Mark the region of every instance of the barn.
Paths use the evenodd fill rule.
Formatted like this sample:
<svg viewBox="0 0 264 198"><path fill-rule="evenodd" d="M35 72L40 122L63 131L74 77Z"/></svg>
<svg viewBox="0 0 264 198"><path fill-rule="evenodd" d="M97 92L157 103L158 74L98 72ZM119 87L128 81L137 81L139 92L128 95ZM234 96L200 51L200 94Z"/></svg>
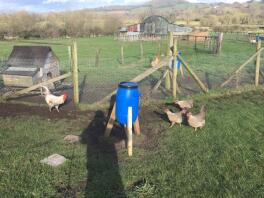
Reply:
<svg viewBox="0 0 264 198"><path fill-rule="evenodd" d="M192 30L192 28L179 26L175 24L171 23L165 18L161 16L155 15L154 15L145 19L142 23L143 28L141 30L144 34L148 34L163 35L167 35L168 32L191 32Z"/></svg>
<svg viewBox="0 0 264 198"><path fill-rule="evenodd" d="M5 66L5 69L1 72L3 80L5 86L24 87L29 87L40 82L42 82L60 75L59 66L59 60L55 54L49 46L14 46Z"/></svg>

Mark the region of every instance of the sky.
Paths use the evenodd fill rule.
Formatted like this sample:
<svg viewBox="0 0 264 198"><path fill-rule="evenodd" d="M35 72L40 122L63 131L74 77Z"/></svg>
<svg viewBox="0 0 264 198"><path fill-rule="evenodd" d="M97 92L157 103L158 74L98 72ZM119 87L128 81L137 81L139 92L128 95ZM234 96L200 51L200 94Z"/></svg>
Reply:
<svg viewBox="0 0 264 198"><path fill-rule="evenodd" d="M150 0L0 0L0 11L11 11L24 10L36 12L54 11L67 10L72 10L86 8L93 8L114 5L133 5L142 4ZM200 2L207 3L223 2L227 3L240 2L245 2L249 0L187 0L194 3Z"/></svg>

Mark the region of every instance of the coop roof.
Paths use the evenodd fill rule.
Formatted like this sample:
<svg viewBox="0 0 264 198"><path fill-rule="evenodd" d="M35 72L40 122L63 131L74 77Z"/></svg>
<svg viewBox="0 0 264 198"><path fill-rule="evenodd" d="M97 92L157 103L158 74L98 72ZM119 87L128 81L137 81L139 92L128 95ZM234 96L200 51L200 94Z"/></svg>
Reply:
<svg viewBox="0 0 264 198"><path fill-rule="evenodd" d="M47 62L47 60L51 60L50 61L56 57L52 50L49 46L14 46L12 51L7 62L7 66L10 67L27 67L31 68L38 67L36 68L43 67Z"/></svg>

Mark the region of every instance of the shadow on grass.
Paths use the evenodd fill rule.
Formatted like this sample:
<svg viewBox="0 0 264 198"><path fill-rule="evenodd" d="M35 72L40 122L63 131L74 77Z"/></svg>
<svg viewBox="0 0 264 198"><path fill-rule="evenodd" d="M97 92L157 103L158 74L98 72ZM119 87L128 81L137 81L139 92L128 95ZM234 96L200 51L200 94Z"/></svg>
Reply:
<svg viewBox="0 0 264 198"><path fill-rule="evenodd" d="M81 135L82 139L82 143L87 145L87 173L88 171L85 192L85 197L127 197L124 191L124 187L122 181L119 171L118 158L116 149L115 140L110 138L106 139L103 136L105 127L106 119L102 111L96 111L95 115L89 126L85 129Z"/></svg>

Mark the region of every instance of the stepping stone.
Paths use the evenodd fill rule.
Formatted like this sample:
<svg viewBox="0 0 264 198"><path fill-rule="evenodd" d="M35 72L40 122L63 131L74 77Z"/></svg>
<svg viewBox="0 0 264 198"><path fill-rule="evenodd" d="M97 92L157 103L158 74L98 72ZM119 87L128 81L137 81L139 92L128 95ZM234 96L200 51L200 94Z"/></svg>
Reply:
<svg viewBox="0 0 264 198"><path fill-rule="evenodd" d="M72 135L68 135L63 139L66 141L70 143L79 143L81 139L81 137L80 136Z"/></svg>
<svg viewBox="0 0 264 198"><path fill-rule="evenodd" d="M50 165L51 166L56 167L62 164L67 160L64 156L58 154L54 154L40 161L41 163Z"/></svg>

